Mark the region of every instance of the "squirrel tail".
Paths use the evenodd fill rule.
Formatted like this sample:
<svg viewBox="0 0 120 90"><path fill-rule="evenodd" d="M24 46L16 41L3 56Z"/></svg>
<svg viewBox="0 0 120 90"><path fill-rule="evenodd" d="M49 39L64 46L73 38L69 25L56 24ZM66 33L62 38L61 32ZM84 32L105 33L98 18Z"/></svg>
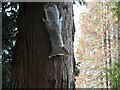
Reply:
<svg viewBox="0 0 120 90"><path fill-rule="evenodd" d="M60 46L54 49L53 50L51 54L49 55L49 59L55 56L59 55L63 55L68 56L69 54L69 53L68 49L64 46Z"/></svg>

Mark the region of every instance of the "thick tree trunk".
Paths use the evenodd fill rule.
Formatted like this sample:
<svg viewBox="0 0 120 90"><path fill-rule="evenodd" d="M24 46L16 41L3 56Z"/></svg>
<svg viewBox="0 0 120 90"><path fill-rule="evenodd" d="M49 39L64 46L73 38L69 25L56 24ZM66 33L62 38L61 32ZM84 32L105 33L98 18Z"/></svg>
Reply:
<svg viewBox="0 0 120 90"><path fill-rule="evenodd" d="M0 53L1 51L2 53L2 13L0 11ZM2 60L2 57L1 53L0 54L0 90L2 89L2 62L1 64ZM0 9L2 6L1 1L0 3Z"/></svg>
<svg viewBox="0 0 120 90"><path fill-rule="evenodd" d="M44 22L42 20L43 17L45 17L43 8L45 3L40 2L35 3L31 2L33 3L21 3L20 6L20 10L18 30L19 30L18 37L15 48L14 47L13 58L13 66L11 80L11 88L74 88L74 83L73 64L73 32L74 34L73 25L73 20L72 3L56 3L58 6L60 11L63 18L63 23L62 36L64 43L69 50L70 54L67 58L67 56L58 56L51 58L53 59L48 59L48 57L52 50L51 44L50 40L49 35L45 26Z"/></svg>

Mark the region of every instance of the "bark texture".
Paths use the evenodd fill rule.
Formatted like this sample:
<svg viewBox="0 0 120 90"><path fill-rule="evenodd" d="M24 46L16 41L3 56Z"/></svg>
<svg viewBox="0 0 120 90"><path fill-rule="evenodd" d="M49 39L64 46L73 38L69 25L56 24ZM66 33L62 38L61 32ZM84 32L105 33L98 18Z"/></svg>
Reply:
<svg viewBox="0 0 120 90"><path fill-rule="evenodd" d="M2 13L0 11L0 51L1 53L2 51ZM0 52L0 90L1 88L2 90L2 62L1 64L2 61L2 57L1 59L2 56ZM0 2L0 9L2 5L1 4Z"/></svg>
<svg viewBox="0 0 120 90"><path fill-rule="evenodd" d="M43 17L45 17L43 8L45 3L40 2L34 3L26 2L28 3L20 3L20 12L18 22L18 27L19 33L18 33L16 45L15 44L13 55L13 66L11 78L11 88L58 88L74 88L74 72L73 68L74 64L73 53L73 36L74 32L73 27L73 18L72 3L55 3L58 5L59 11L63 18L63 23L62 36L64 43L69 50L70 54L67 58L67 56L58 56L51 58L53 59L48 59L48 57L52 50L51 44L50 40L49 35L46 28L45 29L45 24L42 20Z"/></svg>

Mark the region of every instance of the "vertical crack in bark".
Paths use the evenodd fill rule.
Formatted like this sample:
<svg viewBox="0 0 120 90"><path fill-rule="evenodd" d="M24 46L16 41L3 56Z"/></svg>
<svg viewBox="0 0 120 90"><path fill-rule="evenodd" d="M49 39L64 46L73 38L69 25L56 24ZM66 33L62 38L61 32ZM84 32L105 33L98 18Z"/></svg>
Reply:
<svg viewBox="0 0 120 90"><path fill-rule="evenodd" d="M68 73L68 69L67 71L67 81L66 79L67 83L66 81L67 85L67 88L69 88L69 82L70 84L69 79L68 75L69 77Z"/></svg>

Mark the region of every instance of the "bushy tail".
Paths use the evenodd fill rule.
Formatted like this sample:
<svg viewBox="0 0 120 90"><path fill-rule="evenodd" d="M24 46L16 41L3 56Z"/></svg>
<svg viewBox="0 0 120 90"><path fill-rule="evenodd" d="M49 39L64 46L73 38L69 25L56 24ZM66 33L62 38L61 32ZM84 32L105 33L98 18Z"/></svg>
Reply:
<svg viewBox="0 0 120 90"><path fill-rule="evenodd" d="M68 56L69 54L69 53L68 49L64 46L60 46L54 49L53 50L51 54L50 53L49 58L52 58L53 56L62 55Z"/></svg>

